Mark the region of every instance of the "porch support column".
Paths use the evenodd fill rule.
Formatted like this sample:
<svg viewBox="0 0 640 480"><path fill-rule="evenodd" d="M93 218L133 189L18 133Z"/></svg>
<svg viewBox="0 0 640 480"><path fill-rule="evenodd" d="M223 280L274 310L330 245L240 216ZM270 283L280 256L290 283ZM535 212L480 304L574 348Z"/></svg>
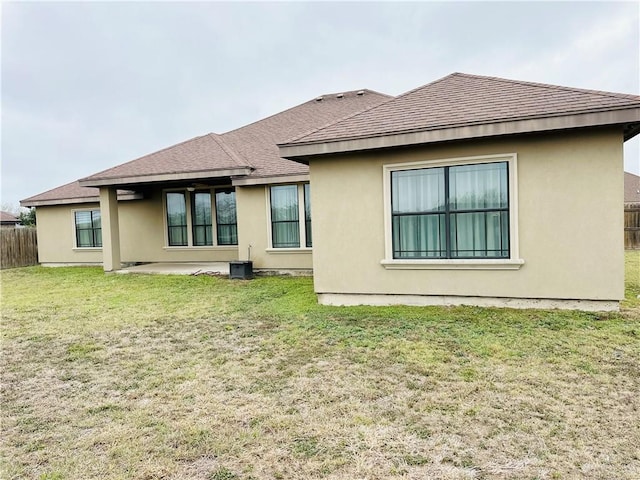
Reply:
<svg viewBox="0 0 640 480"><path fill-rule="evenodd" d="M110 272L121 268L120 242L117 199L117 192L116 188L100 187L100 205L101 217L102 239L103 267L105 272Z"/></svg>

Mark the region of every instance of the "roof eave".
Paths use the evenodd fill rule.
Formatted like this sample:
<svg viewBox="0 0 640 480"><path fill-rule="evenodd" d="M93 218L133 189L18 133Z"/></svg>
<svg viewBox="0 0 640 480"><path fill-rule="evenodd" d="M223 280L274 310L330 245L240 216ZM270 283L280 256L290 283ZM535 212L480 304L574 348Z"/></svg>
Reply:
<svg viewBox="0 0 640 480"><path fill-rule="evenodd" d="M276 175L260 177L255 177L253 176L233 179L232 184L234 186L246 186L263 185L287 183L294 183L309 182L310 178L309 174L292 174L290 175Z"/></svg>
<svg viewBox="0 0 640 480"><path fill-rule="evenodd" d="M19 201L22 207L34 207L45 206L66 205L90 203L99 203L99 196L90 196L88 197L79 197L58 199L36 200L30 200L28 199ZM127 194L119 194L117 197L118 201L137 200L143 199L144 197L142 193L131 193Z"/></svg>
<svg viewBox="0 0 640 480"><path fill-rule="evenodd" d="M623 125L632 125L640 122L640 106L625 109L548 117L524 119L483 124L467 125L386 135L364 138L356 138L325 142L285 144L279 145L281 157L305 163L307 158L312 156L369 150L477 138L592 127ZM625 141L640 133L637 126L625 132Z"/></svg>
<svg viewBox="0 0 640 480"><path fill-rule="evenodd" d="M109 178L94 178L90 177L79 180L79 186L90 187L120 186L125 185L129 186L143 184L170 182L188 180L195 180L209 178L234 177L240 177L248 175L254 170L250 167L240 167L234 168L174 173L117 177Z"/></svg>

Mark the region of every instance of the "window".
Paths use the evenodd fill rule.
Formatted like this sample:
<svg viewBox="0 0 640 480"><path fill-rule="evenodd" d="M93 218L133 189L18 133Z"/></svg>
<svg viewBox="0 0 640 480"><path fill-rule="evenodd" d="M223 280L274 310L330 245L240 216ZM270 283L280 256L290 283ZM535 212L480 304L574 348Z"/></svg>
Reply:
<svg viewBox="0 0 640 480"><path fill-rule="evenodd" d="M299 223L298 190L297 185L271 186L271 212L272 234L272 244L274 248L297 248L300 246Z"/></svg>
<svg viewBox="0 0 640 480"><path fill-rule="evenodd" d="M84 211L74 211L74 219L76 235L76 248L91 248L102 247L101 220L100 210L88 210Z"/></svg>
<svg viewBox="0 0 640 480"><path fill-rule="evenodd" d="M310 188L310 184L304 184L304 189L305 211L305 227L306 247L312 247L312 240L311 217L311 211Z"/></svg>
<svg viewBox="0 0 640 480"><path fill-rule="evenodd" d="M213 245L212 230L212 221L211 198L210 192L193 192L191 204L192 206L192 212L193 246L202 246Z"/></svg>
<svg viewBox="0 0 640 480"><path fill-rule="evenodd" d="M217 237L218 245L237 245L237 223L236 202L235 191L232 189L225 189L223 190L218 190L215 195L216 209Z"/></svg>
<svg viewBox="0 0 640 480"><path fill-rule="evenodd" d="M189 195L186 191L170 191L165 193L167 228L167 244L171 247L183 247L230 246L237 245L236 197L234 188L224 188L192 191ZM213 218L215 214L215 223Z"/></svg>
<svg viewBox="0 0 640 480"><path fill-rule="evenodd" d="M508 166L507 162L488 163L402 170L391 172L393 259L418 259L509 258L509 233Z"/></svg>
<svg viewBox="0 0 640 480"><path fill-rule="evenodd" d="M273 248L299 248L303 244L308 248L312 247L311 226L310 194L309 184L287 185L271 186L269 190L271 226L271 244ZM303 199L303 203L298 202L301 195ZM304 217L304 224L299 220Z"/></svg>
<svg viewBox="0 0 640 480"><path fill-rule="evenodd" d="M500 154L383 165L384 218L385 229L384 234L385 256L379 263L387 270L445 270L449 269L472 270L519 270L526 262L519 257L518 224L518 161L516 153Z"/></svg>
<svg viewBox="0 0 640 480"><path fill-rule="evenodd" d="M168 229L168 242L169 246L184 246L188 245L187 228L186 200L184 192L170 192L166 194L167 221Z"/></svg>

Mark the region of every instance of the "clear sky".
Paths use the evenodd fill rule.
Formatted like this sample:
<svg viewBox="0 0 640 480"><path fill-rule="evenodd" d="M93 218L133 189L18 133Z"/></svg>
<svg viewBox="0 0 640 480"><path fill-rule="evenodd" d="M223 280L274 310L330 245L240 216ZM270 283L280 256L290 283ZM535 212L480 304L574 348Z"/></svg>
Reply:
<svg viewBox="0 0 640 480"><path fill-rule="evenodd" d="M18 207L19 200L208 132L223 133L326 93L366 88L397 95L456 71L615 92L640 94L640 2L487 2L341 3L101 2L1 3L2 79L2 204ZM625 145L625 169L640 174L640 140L636 137Z"/></svg>

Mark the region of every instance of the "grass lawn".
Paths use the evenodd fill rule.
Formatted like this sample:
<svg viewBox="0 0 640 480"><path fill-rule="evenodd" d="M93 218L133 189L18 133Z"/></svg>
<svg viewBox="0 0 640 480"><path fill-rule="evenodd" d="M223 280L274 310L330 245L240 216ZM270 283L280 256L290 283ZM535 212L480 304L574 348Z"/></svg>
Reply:
<svg viewBox="0 0 640 480"><path fill-rule="evenodd" d="M627 298L620 313L610 314L458 307L324 307L316 305L311 278L259 278L249 282L208 277L105 275L97 268L25 268L2 272L1 446L3 479L202 479L211 480L288 479L639 479L640 471L640 252L627 252Z"/></svg>

